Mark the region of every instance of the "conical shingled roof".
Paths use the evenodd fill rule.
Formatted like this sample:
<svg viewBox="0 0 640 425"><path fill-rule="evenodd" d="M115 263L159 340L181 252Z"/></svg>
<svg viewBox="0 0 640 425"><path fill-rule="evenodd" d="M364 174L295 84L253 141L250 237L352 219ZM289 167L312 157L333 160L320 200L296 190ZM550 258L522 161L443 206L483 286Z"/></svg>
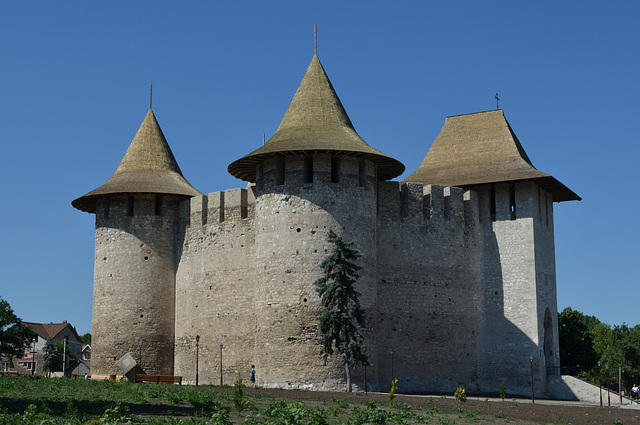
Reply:
<svg viewBox="0 0 640 425"><path fill-rule="evenodd" d="M447 117L445 124L417 170L404 181L449 186L467 187L481 184L527 180L531 180L552 194L554 201L582 200L579 196L553 177L538 170L534 167L506 119L502 109L471 114Z"/></svg>
<svg viewBox="0 0 640 425"><path fill-rule="evenodd" d="M95 213L97 199L113 194L134 193L147 193L181 195L190 197L202 194L193 188L183 176L152 110L150 109L113 176L100 187L73 201L71 205L80 210L91 213Z"/></svg>
<svg viewBox="0 0 640 425"><path fill-rule="evenodd" d="M275 134L262 147L230 164L228 168L229 174L246 181L255 182L257 166L269 158L286 153L336 152L370 160L376 164L379 178L390 179L399 176L404 170L404 164L369 146L356 132L317 56L314 55L300 85Z"/></svg>

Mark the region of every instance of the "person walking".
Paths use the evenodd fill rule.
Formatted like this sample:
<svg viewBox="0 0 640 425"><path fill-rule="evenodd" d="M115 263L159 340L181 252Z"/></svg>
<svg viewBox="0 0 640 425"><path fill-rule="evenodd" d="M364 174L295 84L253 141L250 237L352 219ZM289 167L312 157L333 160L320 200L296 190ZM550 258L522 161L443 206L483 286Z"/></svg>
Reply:
<svg viewBox="0 0 640 425"><path fill-rule="evenodd" d="M251 367L250 373L250 377L249 379L250 383L250 387L254 387L255 385L255 367L253 364Z"/></svg>

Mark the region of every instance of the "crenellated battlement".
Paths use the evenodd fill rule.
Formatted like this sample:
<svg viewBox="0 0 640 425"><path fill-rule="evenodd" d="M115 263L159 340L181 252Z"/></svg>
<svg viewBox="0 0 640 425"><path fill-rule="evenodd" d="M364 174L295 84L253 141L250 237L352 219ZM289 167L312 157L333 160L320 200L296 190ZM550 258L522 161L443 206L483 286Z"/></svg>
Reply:
<svg viewBox="0 0 640 425"><path fill-rule="evenodd" d="M208 224L219 223L253 218L255 210L255 202L254 185L249 185L247 189L239 188L222 191L213 192L206 195L192 197L181 205L181 218L189 227L196 227Z"/></svg>
<svg viewBox="0 0 640 425"><path fill-rule="evenodd" d="M453 227L466 227L477 224L479 219L479 210L478 197L475 191L465 190L455 187L445 187L437 185L426 185L408 182L401 185L397 182L385 181L378 184L378 218L384 220L400 220L433 223L449 222Z"/></svg>

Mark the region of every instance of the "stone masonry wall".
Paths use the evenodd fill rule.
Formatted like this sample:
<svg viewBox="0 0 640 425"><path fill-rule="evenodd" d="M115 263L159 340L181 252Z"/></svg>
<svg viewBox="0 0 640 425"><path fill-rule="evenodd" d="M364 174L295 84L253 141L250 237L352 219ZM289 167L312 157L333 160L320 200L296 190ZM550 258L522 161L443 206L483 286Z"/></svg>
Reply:
<svg viewBox="0 0 640 425"><path fill-rule="evenodd" d="M198 363L199 383L220 383L220 344L223 344L222 355L223 383L232 384L237 378L239 371L245 375L255 358L254 342L256 328L254 299L256 272L254 260L255 256L254 207L253 190L249 189L234 189L193 198L182 205L182 218L186 223L176 281L176 304L175 373L184 377L186 382L195 382L196 364L196 334L200 337L198 351Z"/></svg>
<svg viewBox="0 0 640 425"><path fill-rule="evenodd" d="M473 192L464 192L460 189L410 183L403 185L400 192L396 182L381 182L378 222L378 299L383 301L378 304L378 315L372 329L377 336L377 364L370 368L377 372L377 381L372 384L372 390L388 391L390 387L393 350L393 373L402 392L452 392L461 384L469 391L477 391L479 316L482 306L478 296L481 283L481 252L476 234L478 225L477 201Z"/></svg>
<svg viewBox="0 0 640 425"><path fill-rule="evenodd" d="M512 394L531 394L531 358L533 358L535 386L540 395L545 391L546 373L541 351L543 344L543 319L546 308L552 308L555 316L555 264L545 252L549 247L548 230L542 233L538 230L540 215L537 186L530 182L512 184L499 184L479 190L481 220L484 236L484 261L486 281L482 339L483 352L481 377L489 389L498 387L503 382ZM549 293L551 269L553 269L553 293ZM549 330L554 333L557 342L557 318L554 332L549 325ZM540 297L539 290L547 295Z"/></svg>
<svg viewBox="0 0 640 425"><path fill-rule="evenodd" d="M269 386L331 390L344 389L344 368L331 358L325 367L319 353L316 312L319 307L319 300L313 284L321 275L320 264L332 248L327 242L328 231L332 230L344 237L345 241L356 240L356 246L364 255L357 263L364 268L358 283L363 308L372 308L374 303L376 259L375 242L375 170L370 162L360 163L357 159L348 157L332 157L327 154L316 154L311 157L288 157L284 166L284 179L276 175L283 171L277 159L266 162L257 183L256 202L256 264L258 272L256 284L256 297L257 329L256 333L257 369L262 376L261 384Z"/></svg>
<svg viewBox="0 0 640 425"><path fill-rule="evenodd" d="M325 239L332 229L363 252L358 264L363 267L357 286L368 319L365 340L371 365L367 370L368 390L388 392L392 376L398 378L401 392L452 392L461 384L470 392L496 392L502 382L513 395L530 390L529 357L533 355L537 392L545 392L547 370L556 367L557 333L551 197L531 183L488 186L472 190L409 183L377 182L373 163L353 158L318 154L268 160L258 171L257 185L195 197L178 205L177 199L144 195L114 197L98 204L96 231L96 269L94 303L94 373L118 373L114 360L129 351L138 359L138 346L142 342L142 365L149 373L179 374L187 382L195 382L197 360L199 383L220 383L221 365L223 383L234 383L239 374L246 380L250 366L255 363L260 386L322 390L345 390L344 368L332 357L325 366L319 354L316 313L320 303L313 284L322 274L319 265L332 248ZM352 384L361 390L364 383L363 368L352 370Z"/></svg>
<svg viewBox="0 0 640 425"><path fill-rule="evenodd" d="M175 254L174 247L176 226L178 221L178 200L170 196L157 197L153 195L136 194L131 196L123 195L101 200L97 205L94 287L92 329L92 374L120 374L116 361L129 351L148 373L173 374Z"/></svg>
<svg viewBox="0 0 640 425"><path fill-rule="evenodd" d="M547 395L553 391L550 387L554 379L560 375L559 340L558 333L556 276L555 261L555 244L553 214L553 204L552 197L542 189L533 186L530 191L533 203L538 205L538 220L534 222L536 263L537 295L538 335L538 347L541 354L537 365L540 375L546 375L546 381L541 382L541 387ZM537 203L535 198L537 194Z"/></svg>

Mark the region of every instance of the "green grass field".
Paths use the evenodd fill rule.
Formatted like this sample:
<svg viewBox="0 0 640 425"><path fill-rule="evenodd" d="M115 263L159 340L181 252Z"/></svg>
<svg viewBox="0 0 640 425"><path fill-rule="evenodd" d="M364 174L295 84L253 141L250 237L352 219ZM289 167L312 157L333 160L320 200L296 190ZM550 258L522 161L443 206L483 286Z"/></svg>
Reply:
<svg viewBox="0 0 640 425"><path fill-rule="evenodd" d="M466 411L460 408L440 412L437 407L413 407L409 405L368 400L357 402L348 401L338 393L333 397L308 398L304 401L296 399L296 392L280 390L250 390L234 387L199 387L159 384L133 384L125 382L78 380L60 378L16 377L0 376L0 424L63 424L67 425L86 424L126 424L130 423L163 424L227 424L232 423L285 425L308 424L312 425L333 424L417 424L430 423L443 424L456 423L455 418L478 418L481 412ZM484 422L495 423L499 418L485 418ZM315 393L303 392L311 396Z"/></svg>
<svg viewBox="0 0 640 425"><path fill-rule="evenodd" d="M307 425L342 424L356 425L375 424L424 424L447 425L485 424L492 425L519 424L616 424L637 420L636 411L569 406L533 404L526 400L489 401L476 399L462 402L451 396L420 397L398 394L392 403L387 394L352 394L237 387L202 386L198 388L169 384L134 384L126 382L116 382L34 377L27 376L15 377L0 375L0 425L27 424L49 425L184 424L193 425L204 424L225 425L232 424Z"/></svg>

